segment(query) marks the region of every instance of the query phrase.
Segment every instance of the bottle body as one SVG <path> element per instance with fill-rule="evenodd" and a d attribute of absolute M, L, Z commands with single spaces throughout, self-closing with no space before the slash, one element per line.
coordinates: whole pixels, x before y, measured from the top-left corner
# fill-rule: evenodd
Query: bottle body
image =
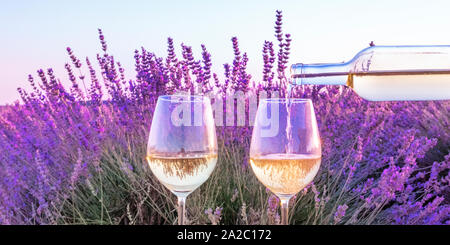
<path fill-rule="evenodd" d="M 445 100 L 450 99 L 450 46 L 376 46 L 365 49 L 358 53 L 353 59 L 348 62 L 336 64 L 295 64 L 291 66 L 291 70 L 292 86 L 305 84 L 328 85 L 346 85 L 350 87 L 360 96 L 365 99 L 375 101 L 410 100 Z"/>

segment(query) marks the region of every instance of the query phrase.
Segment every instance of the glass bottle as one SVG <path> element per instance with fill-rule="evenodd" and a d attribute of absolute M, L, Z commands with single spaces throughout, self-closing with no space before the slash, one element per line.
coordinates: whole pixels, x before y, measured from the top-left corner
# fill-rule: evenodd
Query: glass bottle
<path fill-rule="evenodd" d="M 417 100 L 445 100 L 450 99 L 450 45 L 436 45 L 432 46 L 371 46 L 361 51 L 350 61 L 341 63 L 307 64 L 298 63 L 291 66 L 291 82 L 290 87 L 298 85 L 312 84 L 317 85 L 345 85 L 351 87 L 358 95 L 367 100 L 376 101 Z"/>

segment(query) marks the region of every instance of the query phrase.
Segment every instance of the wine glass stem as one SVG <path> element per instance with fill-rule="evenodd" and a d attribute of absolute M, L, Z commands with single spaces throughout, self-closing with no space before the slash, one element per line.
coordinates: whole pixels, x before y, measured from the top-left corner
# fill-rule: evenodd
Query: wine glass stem
<path fill-rule="evenodd" d="M 281 203 L 281 224 L 284 225 L 288 225 L 289 216 L 288 209 L 290 197 L 282 197 L 281 199 L 280 197 Z"/>
<path fill-rule="evenodd" d="M 178 225 L 184 225 L 185 219 L 185 205 L 186 197 L 184 196 L 178 196 Z"/>

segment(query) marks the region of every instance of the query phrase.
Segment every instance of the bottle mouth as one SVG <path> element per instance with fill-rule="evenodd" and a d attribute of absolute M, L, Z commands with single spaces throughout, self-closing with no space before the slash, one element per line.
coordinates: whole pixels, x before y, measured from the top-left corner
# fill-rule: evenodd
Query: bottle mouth
<path fill-rule="evenodd" d="M 288 77 L 290 78 L 288 83 L 291 84 L 295 84 L 294 79 L 301 78 L 303 73 L 304 73 L 303 70 L 304 63 L 295 63 L 297 64 L 292 64 L 290 67 Z"/>

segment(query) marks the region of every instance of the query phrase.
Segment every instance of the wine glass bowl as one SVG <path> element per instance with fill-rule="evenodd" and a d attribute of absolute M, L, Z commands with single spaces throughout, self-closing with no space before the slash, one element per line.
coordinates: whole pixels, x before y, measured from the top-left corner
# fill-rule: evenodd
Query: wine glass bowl
<path fill-rule="evenodd" d="M 282 223 L 287 225 L 287 204 L 290 198 L 304 188 L 313 180 L 319 169 L 321 160 L 321 147 L 319 134 L 313 106 L 311 100 L 307 99 L 279 98 L 273 98 L 260 101 L 257 112 L 252 137 L 250 151 L 250 165 L 258 180 L 279 197 L 282 203 Z"/>
<path fill-rule="evenodd" d="M 184 208 L 185 198 L 208 179 L 215 167 L 217 160 L 217 141 L 211 105 L 209 98 L 201 96 L 187 95 L 165 95 L 159 97 L 156 106 L 152 121 L 147 148 L 147 158 L 148 164 L 152 172 L 159 181 L 167 188 L 178 197 L 178 224 L 184 224 Z"/>

